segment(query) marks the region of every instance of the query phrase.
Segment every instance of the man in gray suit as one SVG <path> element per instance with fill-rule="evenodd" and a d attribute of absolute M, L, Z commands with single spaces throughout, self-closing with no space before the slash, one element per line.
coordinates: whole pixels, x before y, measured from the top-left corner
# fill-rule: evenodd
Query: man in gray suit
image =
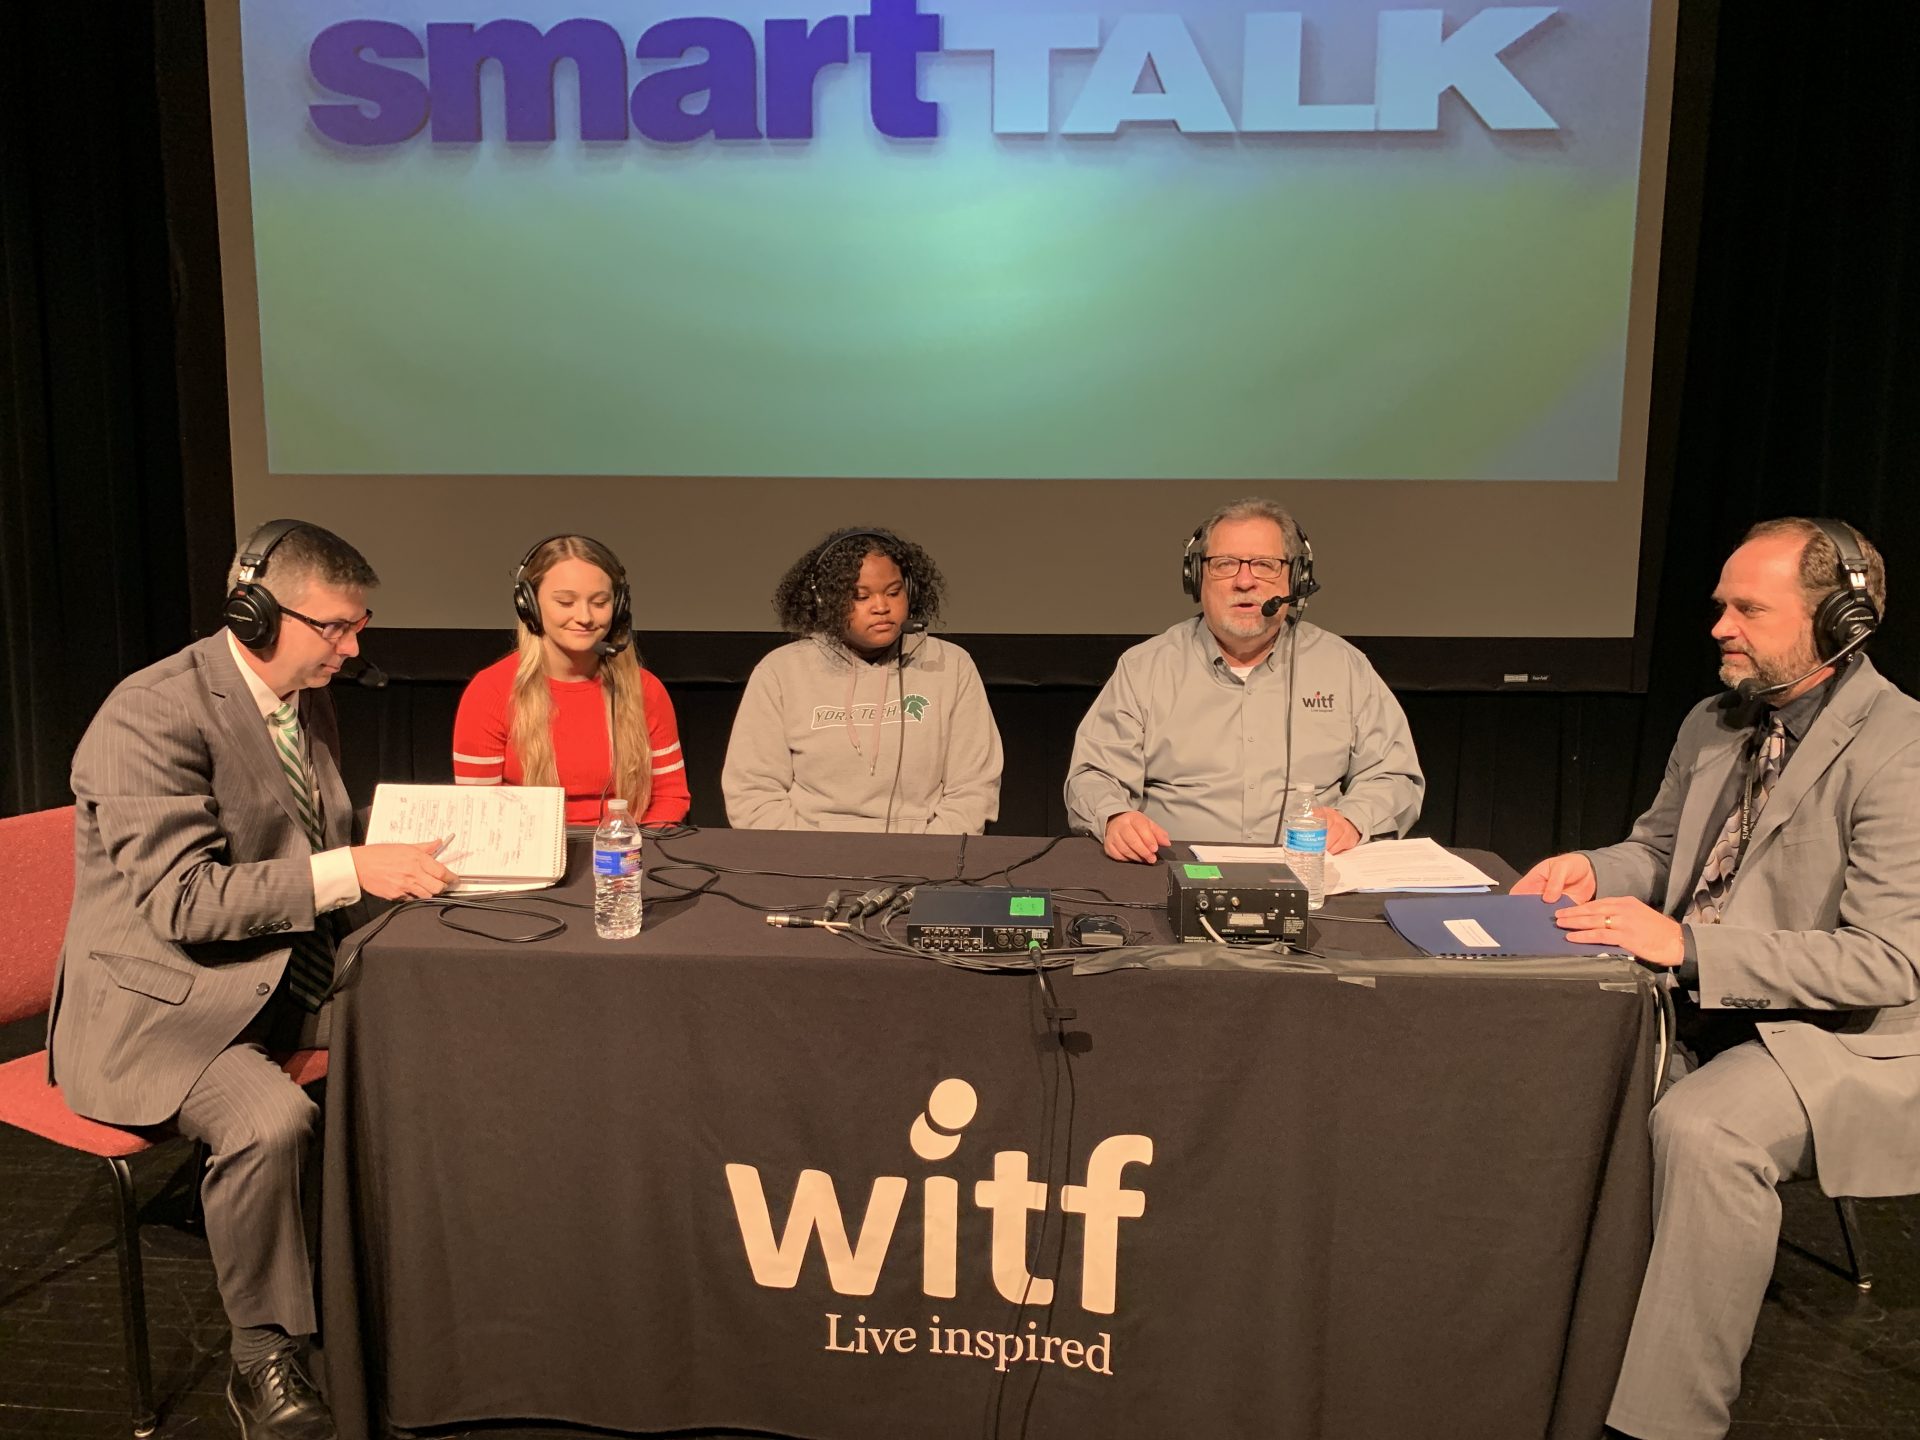
<path fill-rule="evenodd" d="M 234 1341 L 229 1397 L 247 1440 L 319 1440 L 335 1430 L 298 1357 L 299 1341 L 316 1329 L 301 1182 L 309 1170 L 317 1108 L 268 1056 L 323 1042 L 334 943 L 363 894 L 386 899 L 435 895 L 450 876 L 423 845 L 352 846 L 352 809 L 339 773 L 337 729 L 325 686 L 357 647 L 375 574 L 357 550 L 325 530 L 291 521 L 262 526 L 242 552 L 230 581 L 226 629 L 123 680 L 95 715 L 74 756 L 76 886 L 49 1022 L 50 1070 L 76 1112 L 113 1125 L 173 1130 L 207 1143 L 212 1157 L 201 1185 L 206 1231 Z"/>
<path fill-rule="evenodd" d="M 1663 1094 L 1649 1120 L 1655 1160 L 1653 1249 L 1609 1417 L 1610 1433 L 1648 1440 L 1707 1440 L 1724 1435 L 1773 1261 L 1780 1222 L 1779 1181 L 1815 1175 L 1828 1195 L 1882 1196 L 1920 1191 L 1920 707 L 1856 654 L 1884 611 L 1882 558 L 1858 532 L 1837 522 L 1789 519 L 1757 525 L 1725 564 L 1715 596 L 1722 679 L 1734 692 L 1702 702 L 1684 721 L 1656 800 L 1620 845 L 1543 860 L 1514 889 L 1577 902 L 1556 917 L 1575 940 L 1613 943 L 1673 978 L 1683 1044 L 1699 1064 Z"/>

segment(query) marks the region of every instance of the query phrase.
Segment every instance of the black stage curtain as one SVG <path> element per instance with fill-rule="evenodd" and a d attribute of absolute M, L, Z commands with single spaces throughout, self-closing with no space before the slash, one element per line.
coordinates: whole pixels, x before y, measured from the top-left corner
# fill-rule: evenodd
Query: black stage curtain
<path fill-rule="evenodd" d="M 1657 555 L 1657 619 L 1645 695 L 1411 693 L 1404 697 L 1431 786 L 1420 831 L 1455 844 L 1501 848 L 1518 864 L 1548 850 L 1615 839 L 1654 792 L 1679 716 L 1714 684 L 1707 600 L 1723 557 L 1751 521 L 1788 512 L 1849 517 L 1885 549 L 1896 595 L 1874 653 L 1877 664 L 1910 692 L 1920 683 L 1920 624 L 1899 604 L 1904 577 L 1920 573 L 1920 496 L 1910 399 L 1920 386 L 1914 216 L 1920 186 L 1905 58 L 1920 52 L 1920 12 L 1890 6 L 1826 7 L 1816 25 L 1782 26 L 1766 8 L 1683 0 L 1677 124 L 1706 132 L 1706 145 L 1677 148 L 1668 254 L 1677 288 L 1666 298 L 1665 366 L 1681 380 L 1666 402 L 1674 434 L 1669 525 Z M 0 633 L 8 729 L 0 754 L 0 810 L 64 803 L 67 759 L 92 710 L 118 676 L 211 625 L 232 525 L 204 54 L 198 3 L 93 8 L 35 0 L 0 14 L 5 116 L 0 152 L 8 369 L 1 384 Z M 1045 668 L 988 678 L 1009 755 L 1000 829 L 1032 833 L 1061 828 L 1060 786 L 1073 727 L 1094 692 Z M 426 679 L 340 696 L 350 771 L 362 795 L 376 776 L 444 778 L 455 685 Z M 739 678 L 661 664 L 681 711 L 699 822 L 719 822 L 718 770 Z M 1498 536 L 1487 536 L 1484 563 L 1497 562 Z M 1683 240 L 1698 229 L 1697 264 Z"/>
<path fill-rule="evenodd" d="M 1907 6 L 1825 6 L 1814 23 L 1788 26 L 1764 5 L 1683 5 L 1683 18 L 1720 9 L 1712 74 L 1680 78 L 1713 87 L 1700 208 L 1701 230 L 1678 439 L 1678 452 L 1641 749 L 1630 786 L 1637 804 L 1652 794 L 1678 717 L 1713 685 L 1709 597 L 1723 559 L 1751 522 L 1783 514 L 1842 516 L 1858 526 L 1884 551 L 1890 576 L 1890 616 L 1870 650 L 1877 666 L 1910 694 L 1920 682 L 1920 616 L 1902 600 L 1920 567 L 1920 433 L 1912 406 L 1920 387 L 1920 230 L 1915 223 L 1920 194 L 1920 122 L 1910 101 L 1910 60 L 1920 46 L 1920 13 Z"/>
<path fill-rule="evenodd" d="M 5 718 L 0 753 L 0 808 L 10 813 L 66 803 L 68 758 L 91 712 L 119 676 L 179 646 L 187 636 L 186 524 L 176 407 L 173 294 L 154 17 L 144 7 L 30 3 L 0 12 L 0 303 L 7 348 L 0 386 L 0 693 Z"/>

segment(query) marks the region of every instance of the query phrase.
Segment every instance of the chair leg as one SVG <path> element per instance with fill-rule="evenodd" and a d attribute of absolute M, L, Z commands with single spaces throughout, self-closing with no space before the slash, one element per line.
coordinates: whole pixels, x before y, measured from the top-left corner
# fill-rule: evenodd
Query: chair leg
<path fill-rule="evenodd" d="M 1854 1200 L 1849 1197 L 1839 1197 L 1834 1202 L 1853 1283 L 1862 1292 L 1871 1291 L 1872 1278 L 1863 1246 L 1859 1239 L 1860 1228 Z"/>
<path fill-rule="evenodd" d="M 210 1147 L 203 1141 L 194 1141 L 193 1157 L 189 1183 L 188 1209 L 185 1221 L 187 1228 L 203 1234 L 205 1221 L 202 1199 L 202 1185 L 210 1158 Z"/>
<path fill-rule="evenodd" d="M 110 1158 L 106 1161 L 114 1177 L 117 1222 L 120 1283 L 133 1436 L 143 1439 L 154 1434 L 157 1422 L 153 1399 L 138 1210 L 130 1169 L 123 1158 Z"/>

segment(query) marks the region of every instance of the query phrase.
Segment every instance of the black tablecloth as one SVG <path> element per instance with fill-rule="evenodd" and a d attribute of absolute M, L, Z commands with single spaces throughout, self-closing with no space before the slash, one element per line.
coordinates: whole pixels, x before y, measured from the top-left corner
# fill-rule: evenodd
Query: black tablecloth
<path fill-rule="evenodd" d="M 496 1418 L 546 1418 L 629 1431 L 737 1427 L 805 1437 L 1272 1436 L 1357 1440 L 1593 1436 L 1600 1428 L 1647 1254 L 1652 1006 L 1634 967 L 1611 961 L 1460 962 L 1416 959 L 1386 926 L 1320 922 L 1321 943 L 1324 972 L 1184 967 L 1221 951 L 1164 944 L 1141 953 L 1161 967 L 1051 976 L 1051 1003 L 1030 973 L 981 974 L 864 950 L 819 930 L 770 930 L 761 911 L 811 905 L 853 881 L 723 875 L 714 888 L 752 903 L 667 897 L 707 877 L 668 858 L 745 869 L 980 878 L 1045 846 L 1032 840 L 879 837 L 714 832 L 649 847 L 646 926 L 634 941 L 596 940 L 588 911 L 526 901 L 569 919 L 565 937 L 524 947 L 460 936 L 423 910 L 401 914 L 371 942 L 337 1003 L 328 1099 L 322 1276 L 323 1344 L 336 1416 L 346 1437 Z M 1078 838 L 1013 873 L 1019 885 L 1094 886 L 1116 899 L 1163 901 L 1165 871 L 1113 864 Z M 1165 940 L 1163 912 L 1123 909 L 1129 928 Z M 1380 913 L 1373 897 L 1337 897 L 1328 915 Z M 578 854 L 559 900 L 591 898 Z M 1112 908 L 1056 888 L 1062 910 Z"/>

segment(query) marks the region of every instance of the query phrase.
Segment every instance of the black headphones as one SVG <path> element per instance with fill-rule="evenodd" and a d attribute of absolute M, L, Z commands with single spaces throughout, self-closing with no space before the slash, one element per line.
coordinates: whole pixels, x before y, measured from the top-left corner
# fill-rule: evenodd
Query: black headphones
<path fill-rule="evenodd" d="M 1868 591 L 1868 565 L 1848 526 L 1826 518 L 1811 521 L 1834 543 L 1837 553 L 1836 579 L 1839 587 L 1822 599 L 1815 610 L 1812 623 L 1815 651 L 1820 659 L 1828 660 L 1843 650 L 1858 649 L 1880 624 L 1881 616 Z"/>
<path fill-rule="evenodd" d="M 1290 605 L 1289 620 L 1295 618 L 1308 599 L 1321 588 L 1313 577 L 1313 558 L 1310 542 L 1304 531 L 1298 531 L 1302 553 L 1288 559 L 1289 579 L 1289 593 L 1285 598 Z M 1193 531 L 1184 549 L 1181 572 L 1183 591 L 1196 603 L 1200 602 L 1206 555 L 1201 551 L 1208 525 L 1204 523 Z"/>
<path fill-rule="evenodd" d="M 238 557 L 238 575 L 224 602 L 223 621 L 239 643 L 258 654 L 272 649 L 277 643 L 282 617 L 280 604 L 260 579 L 266 570 L 270 553 L 292 531 L 305 527 L 307 522 L 291 519 L 277 519 L 262 524 L 248 537 Z"/>
<path fill-rule="evenodd" d="M 808 588 L 813 600 L 816 619 L 821 619 L 824 606 L 818 585 L 826 556 L 842 544 L 859 539 L 882 541 L 881 553 L 886 555 L 885 544 L 899 546 L 904 544 L 896 534 L 886 530 L 858 529 L 836 535 L 821 546 L 815 556 L 809 573 Z M 902 631 L 913 632 L 926 629 L 925 624 L 918 617 L 912 576 L 905 567 L 901 567 L 907 607 L 907 619 Z"/>
<path fill-rule="evenodd" d="M 613 583 L 612 609 L 607 634 L 599 644 L 603 656 L 617 654 L 631 644 L 632 634 L 630 589 L 623 565 L 609 548 L 591 537 L 570 532 L 562 532 L 544 538 L 532 545 L 514 570 L 513 605 L 518 619 L 535 637 L 544 634 L 535 584 L 526 578 L 526 570 L 541 549 L 556 540 L 577 538 L 588 551 L 588 558 L 606 572 Z"/>

